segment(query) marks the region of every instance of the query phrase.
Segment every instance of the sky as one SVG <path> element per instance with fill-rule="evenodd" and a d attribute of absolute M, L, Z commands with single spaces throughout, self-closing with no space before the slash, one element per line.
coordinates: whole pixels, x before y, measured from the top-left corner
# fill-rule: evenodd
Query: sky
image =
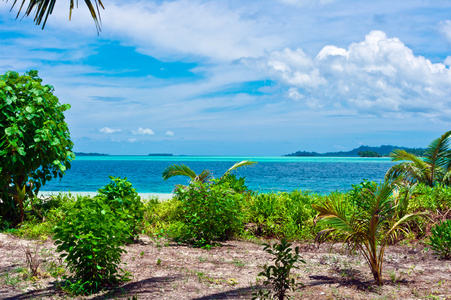
<path fill-rule="evenodd" d="M 75 151 L 107 153 L 113 155 L 146 155 L 150 153 L 171 153 L 175 155 L 228 155 L 277 156 L 299 151 L 348 151 L 363 145 L 375 146 L 384 145 L 424 147 L 451 128 L 451 1 L 439 0 L 246 0 L 211 0 L 135 1 L 103 0 L 105 9 L 100 11 L 102 31 L 98 34 L 83 0 L 69 18 L 69 1 L 59 0 L 44 29 L 34 24 L 32 17 L 16 19 L 17 7 L 10 11 L 13 1 L 0 1 L 0 75 L 11 69 L 22 74 L 29 70 L 36 69 L 45 84 L 52 84 L 61 103 L 70 103 L 71 109 L 65 113 Z"/>

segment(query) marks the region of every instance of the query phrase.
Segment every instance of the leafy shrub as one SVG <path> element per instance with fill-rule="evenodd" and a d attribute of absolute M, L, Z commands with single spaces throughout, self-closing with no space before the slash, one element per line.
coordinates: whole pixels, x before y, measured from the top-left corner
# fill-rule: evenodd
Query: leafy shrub
<path fill-rule="evenodd" d="M 429 243 L 428 243 L 438 256 L 445 259 L 451 259 L 451 219 L 436 225 L 431 229 L 431 234 Z"/>
<path fill-rule="evenodd" d="M 104 187 L 98 190 L 98 197 L 102 197 L 105 199 L 105 203 L 109 205 L 113 212 L 120 214 L 122 220 L 128 223 L 131 227 L 131 231 L 129 235 L 129 240 L 133 241 L 139 232 L 139 227 L 143 220 L 144 216 L 144 206 L 139 195 L 126 178 L 122 179 L 118 177 L 110 176 L 111 182 Z"/>
<path fill-rule="evenodd" d="M 181 201 L 176 198 L 178 197 L 174 197 L 165 201 L 152 200 L 145 203 L 145 211 L 144 215 L 145 223 L 145 233 L 150 235 L 159 234 L 163 231 L 167 236 L 175 238 L 184 235 L 182 234 L 183 230 L 180 228 L 184 227 L 184 223 L 182 221 L 181 211 L 180 207 Z"/>
<path fill-rule="evenodd" d="M 42 85 L 42 79 L 38 77 L 38 71 L 32 70 L 21 76 L 16 72 L 9 71 L 0 76 L 0 196 L 0 216 L 6 221 L 16 225 L 24 220 L 24 203 L 28 198 L 33 199 L 32 194 L 36 194 L 45 183 L 53 178 L 62 177 L 66 169 L 71 167 L 70 161 L 75 157 L 72 151 L 73 144 L 70 139 L 68 127 L 65 121 L 64 112 L 71 107 L 67 104 L 60 104 L 58 98 L 53 94 L 54 88 L 49 85 Z"/>
<path fill-rule="evenodd" d="M 235 174 L 227 173 L 226 174 L 216 181 L 215 184 L 221 184 L 228 183 L 229 185 L 235 192 L 242 193 L 249 191 L 248 188 L 245 183 L 245 177 L 243 177 L 237 178 Z"/>
<path fill-rule="evenodd" d="M 109 205 L 100 197 L 91 198 L 87 197 L 79 197 L 70 210 L 66 211 L 64 220 L 59 221 L 54 230 L 55 234 L 54 239 L 57 246 L 57 252 L 63 252 L 60 257 L 65 258 L 69 270 L 75 274 L 68 282 L 74 281 L 66 286 L 75 293 L 91 293 L 100 289 L 105 285 L 114 284 L 127 278 L 120 272 L 122 271 L 119 267 L 121 254 L 125 252 L 123 248 L 125 237 L 127 237 L 130 231 L 129 225 L 115 213 Z"/>
<path fill-rule="evenodd" d="M 374 192 L 377 190 L 377 183 L 373 181 L 369 181 L 365 179 L 359 184 L 351 184 L 352 188 L 347 194 L 350 200 L 350 201 L 355 207 L 360 208 L 366 210 L 369 208 L 365 201 L 361 201 L 361 198 L 365 196 L 364 193 L 369 192 L 367 191 Z"/>
<path fill-rule="evenodd" d="M 220 184 L 214 184 L 198 182 L 193 181 L 188 187 L 181 186 L 177 187 L 176 192 L 177 197 L 180 202 L 179 213 L 184 224 L 184 232 L 177 239 L 192 243 L 197 246 L 205 247 L 209 247 L 213 241 L 219 241 L 228 239 L 234 234 L 241 230 L 243 226 L 243 215 L 241 207 L 241 202 L 244 196 L 231 189 L 228 183 Z"/>
<path fill-rule="evenodd" d="M 427 210 L 434 213 L 438 211 L 445 212 L 451 209 L 451 187 L 441 184 L 437 184 L 433 187 L 430 187 L 424 184 L 419 184 L 414 191 L 420 196 L 416 197 L 416 201 L 410 202 L 410 210 L 416 211 L 417 210 Z"/>
<path fill-rule="evenodd" d="M 248 219 L 249 222 L 257 225 L 256 234 L 266 236 L 271 236 L 284 237 L 292 239 L 308 238 L 312 236 L 314 230 L 312 220 L 317 212 L 312 208 L 311 204 L 318 202 L 319 196 L 298 190 L 289 193 L 284 192 L 282 193 L 256 194 L 251 196 L 246 204 Z"/>
<path fill-rule="evenodd" d="M 280 243 L 275 243 L 271 246 L 270 244 L 264 244 L 264 251 L 275 256 L 272 260 L 274 261 L 274 265 L 269 266 L 267 265 L 264 266 L 264 271 L 260 272 L 258 276 L 266 277 L 262 284 L 271 286 L 273 290 L 260 290 L 257 292 L 253 293 L 253 300 L 258 299 L 277 299 L 282 300 L 286 298 L 287 291 L 294 291 L 296 286 L 303 285 L 296 283 L 295 278 L 290 278 L 290 273 L 292 269 L 300 269 L 295 264 L 299 262 L 305 263 L 299 254 L 299 247 L 296 247 L 293 254 L 292 252 L 291 243 L 287 242 L 286 239 L 282 239 Z"/>

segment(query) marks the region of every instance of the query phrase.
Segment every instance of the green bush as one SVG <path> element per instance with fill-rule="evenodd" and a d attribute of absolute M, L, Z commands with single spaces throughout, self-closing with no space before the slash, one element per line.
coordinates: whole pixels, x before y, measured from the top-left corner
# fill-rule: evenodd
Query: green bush
<path fill-rule="evenodd" d="M 248 192 L 249 190 L 245 183 L 245 177 L 241 177 L 237 178 L 235 174 L 227 173 L 219 179 L 215 181 L 215 184 L 221 184 L 228 183 L 230 187 L 231 188 L 236 192 L 241 193 Z"/>
<path fill-rule="evenodd" d="M 126 178 L 122 179 L 118 177 L 110 176 L 111 182 L 104 187 L 98 190 L 98 197 L 103 198 L 113 211 L 121 215 L 121 218 L 130 225 L 131 231 L 128 240 L 133 241 L 138 235 L 140 226 L 144 218 L 144 206 L 139 195 Z"/>
<path fill-rule="evenodd" d="M 409 209 L 412 211 L 423 210 L 427 210 L 436 213 L 437 211 L 444 212 L 448 211 L 451 207 L 451 187 L 441 184 L 437 184 L 433 187 L 430 187 L 424 184 L 420 184 L 416 187 L 415 191 L 418 195 L 415 200 L 410 203 Z"/>
<path fill-rule="evenodd" d="M 176 195 L 180 203 L 178 210 L 184 224 L 183 232 L 177 239 L 203 247 L 210 247 L 212 242 L 226 240 L 243 229 L 243 215 L 241 205 L 242 200 L 244 196 L 230 188 L 229 183 L 220 184 L 216 184 L 197 182 L 191 182 L 190 186 L 179 186 L 176 190 Z"/>
<path fill-rule="evenodd" d="M 363 194 L 369 191 L 374 193 L 377 189 L 378 184 L 377 183 L 373 181 L 369 181 L 365 179 L 359 184 L 351 184 L 352 188 L 347 194 L 349 198 L 351 203 L 356 207 L 360 209 L 367 210 L 368 208 L 366 202 L 362 201 L 360 199 L 366 195 Z"/>
<path fill-rule="evenodd" d="M 55 234 L 54 239 L 57 246 L 57 252 L 63 252 L 60 256 L 66 260 L 69 270 L 75 274 L 68 282 L 73 282 L 67 286 L 73 293 L 91 293 L 100 290 L 104 285 L 115 284 L 127 278 L 120 272 L 122 271 L 119 267 L 121 254 L 125 252 L 123 248 L 125 238 L 129 235 L 130 227 L 124 219 L 108 205 L 103 198 L 99 197 L 92 198 L 86 197 L 79 197 L 71 209 L 65 212 L 65 218 L 58 222 L 54 230 Z"/>
<path fill-rule="evenodd" d="M 445 259 L 451 259 L 451 220 L 448 220 L 435 225 L 431 230 L 431 234 L 429 243 L 428 243 L 438 256 Z"/>
<path fill-rule="evenodd" d="M 256 230 L 255 234 L 265 236 L 285 237 L 291 239 L 295 239 L 310 238 L 314 237 L 314 228 L 312 220 L 317 213 L 310 205 L 318 201 L 319 196 L 304 191 L 296 190 L 290 193 L 283 192 L 281 193 L 256 194 L 249 198 L 246 206 L 247 218 L 249 222 L 256 224 Z"/>

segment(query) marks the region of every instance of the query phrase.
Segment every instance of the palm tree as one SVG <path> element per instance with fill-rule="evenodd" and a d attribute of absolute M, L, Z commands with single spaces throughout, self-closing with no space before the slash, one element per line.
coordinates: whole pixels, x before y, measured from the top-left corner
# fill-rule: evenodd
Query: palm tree
<path fill-rule="evenodd" d="M 439 138 L 433 140 L 426 150 L 424 158 L 419 157 L 404 150 L 396 150 L 390 154 L 392 161 L 408 161 L 392 166 L 385 175 L 385 180 L 389 180 L 400 177 L 411 183 L 420 182 L 432 187 L 437 183 L 442 183 L 447 185 L 451 185 L 451 151 L 449 143 L 450 143 L 451 131 L 448 131 Z"/>
<path fill-rule="evenodd" d="M 34 15 L 34 22 L 38 25 L 42 24 L 42 29 L 44 29 L 45 25 L 50 14 L 52 14 L 54 7 L 56 3 L 56 0 L 29 0 L 29 3 L 26 9 L 25 8 L 24 16 Z M 100 12 L 99 7 L 104 8 L 102 0 L 85 0 L 85 3 L 88 8 L 95 23 L 98 34 L 101 29 L 100 26 Z M 26 0 L 22 0 L 17 14 L 16 19 L 19 17 L 20 13 L 24 7 Z M 70 0 L 69 19 L 70 21 L 71 17 L 72 11 L 74 7 L 74 0 Z M 17 2 L 21 2 L 17 0 L 14 0 L 11 10 L 13 9 Z M 76 2 L 78 8 L 78 0 Z"/>
<path fill-rule="evenodd" d="M 166 180 L 174 176 L 188 176 L 191 181 L 197 182 L 201 182 L 205 183 L 213 176 L 209 170 L 204 170 L 199 174 L 197 174 L 191 169 L 187 166 L 183 164 L 179 165 L 174 164 L 167 167 L 163 172 L 163 179 Z M 224 173 L 221 177 L 222 178 L 226 176 L 232 171 L 238 168 L 250 165 L 257 163 L 257 162 L 250 161 L 244 160 L 236 163 Z"/>
<path fill-rule="evenodd" d="M 383 285 L 382 268 L 386 246 L 395 238 L 400 231 L 405 231 L 402 225 L 419 215 L 424 215 L 424 213 L 405 214 L 404 209 L 407 205 L 404 201 L 408 201 L 411 197 L 401 197 L 397 199 L 392 195 L 396 184 L 385 182 L 379 185 L 375 192 L 367 189 L 363 192 L 360 203 L 353 203 L 341 194 L 337 193 L 333 193 L 325 198 L 324 202 L 318 205 L 312 204 L 312 207 L 319 212 L 316 219 L 330 227 L 318 233 L 317 237 L 317 241 L 323 241 L 331 232 L 336 231 L 345 235 L 345 242 L 351 246 L 351 250 L 357 250 L 363 255 L 370 268 L 375 280 L 379 285 Z"/>

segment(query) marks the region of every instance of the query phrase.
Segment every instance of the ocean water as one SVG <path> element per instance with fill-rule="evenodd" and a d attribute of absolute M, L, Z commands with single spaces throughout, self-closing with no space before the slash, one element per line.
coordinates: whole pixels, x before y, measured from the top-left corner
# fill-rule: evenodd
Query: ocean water
<path fill-rule="evenodd" d="M 236 162 L 243 160 L 258 161 L 255 165 L 239 169 L 233 172 L 238 176 L 245 176 L 247 185 L 250 189 L 261 192 L 280 191 L 291 191 L 296 189 L 309 190 L 318 193 L 328 193 L 334 191 L 347 191 L 351 189 L 353 184 L 357 184 L 366 179 L 378 182 L 382 180 L 386 172 L 394 163 L 388 158 L 350 158 L 328 157 L 243 157 L 221 156 L 79 156 L 72 162 L 72 166 L 61 180 L 53 179 L 44 186 L 40 191 L 51 191 L 94 192 L 110 182 L 109 176 L 127 177 L 139 193 L 172 193 L 175 184 L 188 184 L 188 178 L 181 176 L 173 177 L 166 181 L 162 180 L 162 172 L 168 166 L 174 164 L 185 164 L 198 173 L 205 169 L 210 170 L 217 179 Z"/>

